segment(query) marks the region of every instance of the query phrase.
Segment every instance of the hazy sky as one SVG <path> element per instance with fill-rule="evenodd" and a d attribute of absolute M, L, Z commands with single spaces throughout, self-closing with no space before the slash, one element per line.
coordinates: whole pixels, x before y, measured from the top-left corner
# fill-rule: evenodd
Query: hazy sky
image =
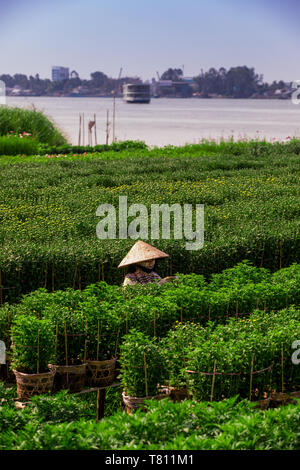
<path fill-rule="evenodd" d="M 113 77 L 118 76 L 120 67 L 124 70 L 123 75 L 140 76 L 145 79 L 151 78 L 171 67 L 183 67 L 186 76 L 197 75 L 203 69 L 245 65 L 255 67 L 256 71 L 263 74 L 266 81 L 282 79 L 289 81 L 300 79 L 300 30 L 299 26 L 300 0 L 110 0 L 0 0 L 0 73 L 17 73 L 34 74 L 38 72 L 42 78 L 51 77 L 51 65 L 63 65 L 78 71 L 82 78 L 88 78 L 91 72 L 99 70 Z"/>

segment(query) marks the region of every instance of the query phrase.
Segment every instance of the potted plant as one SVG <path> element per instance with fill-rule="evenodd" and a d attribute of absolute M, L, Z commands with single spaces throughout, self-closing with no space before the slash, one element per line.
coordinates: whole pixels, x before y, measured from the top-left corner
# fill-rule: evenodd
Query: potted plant
<path fill-rule="evenodd" d="M 4 380 L 9 383 L 15 382 L 15 376 L 10 367 L 11 361 L 11 328 L 13 319 L 15 315 L 15 308 L 8 304 L 4 304 L 0 309 L 0 340 L 4 346 L 5 351 L 3 351 L 5 362 L 6 363 L 0 364 L 0 378 Z"/>
<path fill-rule="evenodd" d="M 175 327 L 169 331 L 166 337 L 162 339 L 161 345 L 166 365 L 168 378 L 167 385 L 170 392 L 170 397 L 174 402 L 178 402 L 189 397 L 188 386 L 188 377 L 186 371 L 186 359 L 187 353 L 191 348 L 194 340 L 196 339 L 199 344 L 201 336 L 205 340 L 207 330 L 198 324 L 176 322 Z"/>
<path fill-rule="evenodd" d="M 40 320 L 32 316 L 20 315 L 15 318 L 12 327 L 12 363 L 11 367 L 15 375 L 17 383 L 17 391 L 19 399 L 28 399 L 35 395 L 51 392 L 53 387 L 54 371 L 49 371 L 48 363 L 52 360 L 54 353 L 54 336 L 51 323 L 44 319 Z"/>
<path fill-rule="evenodd" d="M 123 401 L 126 406 L 128 414 L 139 408 L 145 410 L 145 400 L 150 399 L 160 399 L 164 398 L 168 395 L 168 391 L 162 389 L 161 386 L 166 380 L 166 369 L 162 352 L 157 338 L 149 338 L 142 333 L 133 329 L 129 334 L 125 336 L 124 341 L 121 346 L 121 355 L 120 359 L 121 371 L 120 376 L 123 389 Z"/>
<path fill-rule="evenodd" d="M 51 321 L 55 336 L 55 350 L 54 361 L 49 365 L 50 369 L 56 372 L 55 376 L 54 385 L 55 392 L 62 389 L 67 389 L 71 392 L 78 392 L 84 387 L 86 376 L 86 371 L 85 352 L 87 335 L 87 331 L 85 319 L 82 313 L 78 310 L 73 310 L 72 307 L 66 307 L 50 306 L 44 313 L 45 317 Z"/>
<path fill-rule="evenodd" d="M 87 367 L 87 386 L 100 387 L 111 385 L 115 379 L 116 356 L 121 323 L 120 319 L 112 309 L 110 303 L 101 301 L 100 303 L 96 297 L 92 297 L 80 304 L 80 308 L 86 319 L 87 335 L 87 342 L 85 351 Z"/>

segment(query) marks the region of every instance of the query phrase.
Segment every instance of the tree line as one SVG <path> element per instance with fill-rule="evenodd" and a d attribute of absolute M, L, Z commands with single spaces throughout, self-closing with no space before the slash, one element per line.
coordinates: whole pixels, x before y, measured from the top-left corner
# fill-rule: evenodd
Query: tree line
<path fill-rule="evenodd" d="M 187 90 L 186 95 L 191 95 L 195 93 L 203 97 L 208 97 L 211 95 L 218 95 L 226 97 L 241 98 L 248 98 L 256 95 L 273 94 L 277 89 L 284 90 L 288 85 L 282 80 L 269 84 L 263 80 L 263 75 L 257 74 L 254 68 L 250 68 L 246 66 L 237 66 L 226 70 L 223 66 L 219 70 L 212 68 L 205 72 L 201 71 L 197 76 L 193 77 L 194 83 L 186 83 L 183 76 L 183 70 L 179 68 L 169 68 L 161 75 L 160 80 L 170 80 L 177 83 L 181 82 L 186 85 Z M 52 81 L 49 79 L 41 79 L 38 74 L 34 77 L 30 75 L 29 77 L 23 74 L 16 74 L 12 76 L 8 74 L 4 74 L 0 75 L 0 80 L 4 81 L 6 87 L 11 88 L 18 87 L 22 90 L 29 90 L 32 94 L 37 96 L 59 94 L 70 94 L 75 89 L 79 87 L 81 92 L 88 95 L 109 95 L 114 92 L 121 92 L 123 83 L 140 83 L 141 79 L 134 77 L 124 77 L 120 79 L 111 78 L 101 71 L 92 72 L 89 79 L 71 78 L 59 81 Z"/>

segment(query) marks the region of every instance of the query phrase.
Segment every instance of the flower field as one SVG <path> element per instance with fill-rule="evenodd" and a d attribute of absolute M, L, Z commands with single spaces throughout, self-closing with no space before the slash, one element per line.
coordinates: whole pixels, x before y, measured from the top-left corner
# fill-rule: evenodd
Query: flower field
<path fill-rule="evenodd" d="M 69 287 L 81 288 L 99 280 L 120 284 L 123 274 L 116 268 L 124 254 L 132 245 L 132 240 L 99 240 L 96 236 L 96 226 L 99 220 L 95 211 L 100 204 L 109 203 L 118 207 L 119 195 L 128 196 L 128 204 L 143 202 L 150 210 L 150 205 L 156 203 L 204 204 L 205 216 L 205 243 L 203 249 L 193 252 L 184 251 L 184 240 L 160 240 L 160 248 L 171 255 L 171 263 L 161 262 L 162 275 L 172 272 L 193 272 L 209 276 L 246 259 L 274 271 L 299 261 L 299 147 L 291 142 L 286 147 L 274 144 L 272 154 L 269 145 L 243 147 L 240 155 L 236 155 L 237 148 L 224 147 L 217 153 L 213 147 L 211 155 L 202 156 L 201 145 L 181 148 L 123 150 L 63 158 L 31 157 L 0 157 L 1 174 L 0 199 L 0 242 L 1 302 L 17 300 L 24 293 L 43 287 L 53 290 Z"/>
<path fill-rule="evenodd" d="M 6 343 L 7 364 L 1 367 L 0 396 L 0 449 L 299 449 L 299 402 L 275 409 L 259 410 L 254 404 L 272 394 L 299 392 L 300 368 L 292 359 L 294 343 L 300 339 L 300 204 L 299 140 L 285 143 L 248 142 L 206 143 L 178 148 L 149 149 L 142 143 L 120 143 L 111 148 L 72 148 L 63 143 L 45 143 L 39 139 L 37 155 L 0 155 L 0 340 Z M 120 195 L 128 197 L 128 204 L 143 203 L 150 213 L 151 204 L 204 204 L 205 216 L 204 248 L 197 251 L 185 251 L 185 240 L 146 240 L 169 254 L 171 258 L 159 262 L 158 271 L 161 276 L 177 273 L 177 278 L 168 284 L 121 287 L 124 273 L 116 267 L 135 240 L 100 240 L 96 237 L 97 207 L 105 202 L 118 207 Z M 48 375 L 53 382 L 52 371 L 74 371 L 86 366 L 84 381 L 91 365 L 113 361 L 113 381 L 117 376 L 121 387 L 108 389 L 105 419 L 95 424 L 95 394 L 81 396 L 61 391 L 53 395 L 29 396 L 27 408 L 16 410 L 12 399 L 24 392 L 24 383 L 10 386 L 12 371 L 29 376 Z M 128 417 L 121 409 L 121 393 L 137 399 L 164 394 L 163 390 L 182 392 L 187 399 L 178 404 L 169 400 L 146 402 L 147 414 L 141 410 Z M 70 372 L 66 372 L 67 382 L 62 388 L 71 389 Z M 4 139 L 27 141 L 13 135 Z"/>

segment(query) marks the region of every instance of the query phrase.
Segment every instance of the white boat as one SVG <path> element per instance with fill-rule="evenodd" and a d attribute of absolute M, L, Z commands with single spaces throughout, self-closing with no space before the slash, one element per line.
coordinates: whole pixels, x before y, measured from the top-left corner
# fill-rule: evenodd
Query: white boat
<path fill-rule="evenodd" d="M 123 98 L 125 102 L 130 103 L 149 103 L 151 99 L 150 94 L 150 85 L 148 84 L 125 84 L 123 87 Z"/>

